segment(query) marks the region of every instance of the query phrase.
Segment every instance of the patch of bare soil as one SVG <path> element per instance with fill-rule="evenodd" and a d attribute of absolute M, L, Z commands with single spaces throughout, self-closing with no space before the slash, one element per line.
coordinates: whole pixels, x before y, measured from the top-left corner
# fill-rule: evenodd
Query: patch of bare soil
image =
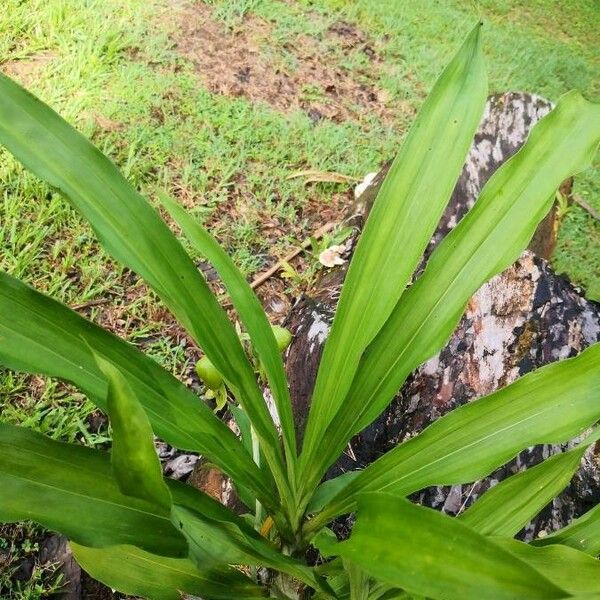
<path fill-rule="evenodd" d="M 55 53 L 47 51 L 31 55 L 25 58 L 10 60 L 0 63 L 0 71 L 12 78 L 16 79 L 23 85 L 28 86 L 34 79 L 38 77 L 43 70 L 47 68 L 56 57 Z"/>
<path fill-rule="evenodd" d="M 173 39 L 180 54 L 192 62 L 205 86 L 213 92 L 230 96 L 242 96 L 254 102 L 264 102 L 281 111 L 304 110 L 315 122 L 325 117 L 337 121 L 355 118 L 366 113 L 375 113 L 385 120 L 392 120 L 395 113 L 387 107 L 387 92 L 376 87 L 381 63 L 373 44 L 356 26 L 342 21 L 335 23 L 319 38 L 302 34 L 286 42 L 278 51 L 271 40 L 273 27 L 269 22 L 252 15 L 246 15 L 241 26 L 231 31 L 212 16 L 212 7 L 203 3 L 191 5 L 185 5 L 169 17 L 175 21 Z M 358 72 L 348 70 L 339 64 L 339 54 L 347 55 L 351 52 L 361 52 L 366 58 L 368 66 Z"/>
<path fill-rule="evenodd" d="M 129 598 L 129 596 L 122 596 L 113 593 L 110 588 L 95 580 L 84 571 L 82 571 L 81 578 L 81 600 L 115 600 L 118 598 Z"/>

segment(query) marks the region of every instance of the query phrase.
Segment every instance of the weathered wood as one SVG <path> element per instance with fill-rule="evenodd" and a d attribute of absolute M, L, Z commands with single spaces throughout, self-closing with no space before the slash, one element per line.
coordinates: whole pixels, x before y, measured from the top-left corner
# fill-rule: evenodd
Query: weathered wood
<path fill-rule="evenodd" d="M 363 467 L 455 407 L 507 385 L 520 376 L 542 365 L 574 355 L 600 338 L 600 306 L 586 299 L 565 280 L 555 275 L 546 262 L 555 246 L 556 216 L 553 210 L 540 226 L 530 246 L 516 264 L 483 286 L 471 300 L 458 327 L 443 350 L 412 374 L 388 409 L 369 427 L 354 438 L 344 454 L 327 475 L 332 477 L 342 472 Z M 433 248 L 451 230 L 473 205 L 484 184 L 498 167 L 519 149 L 533 124 L 551 110 L 551 105 L 541 98 L 525 94 L 504 94 L 490 97 L 485 114 L 448 207 L 425 254 L 423 264 Z M 325 274 L 310 296 L 303 297 L 294 307 L 286 324 L 295 336 L 287 355 L 287 367 L 296 418 L 301 430 L 304 426 L 322 348 L 328 332 L 345 272 L 342 267 Z M 521 533 L 526 538 L 561 527 L 600 500 L 600 464 L 593 448 L 587 454 L 570 486 Z M 568 445 L 551 446 L 545 445 L 526 450 L 510 463 L 483 480 L 469 485 L 426 489 L 414 496 L 420 502 L 456 515 L 494 483 L 519 470 L 532 466 L 551 454 L 565 450 Z M 360 198 L 354 213 L 367 213 L 386 171 L 385 167 Z M 347 535 L 352 520 L 346 518 L 337 524 L 338 534 Z"/>
<path fill-rule="evenodd" d="M 39 553 L 39 563 L 46 566 L 57 565 L 57 569 L 56 573 L 62 575 L 62 585 L 59 593 L 55 594 L 56 600 L 78 600 L 82 598 L 81 569 L 70 550 L 67 538 L 58 534 L 54 534 L 47 538 L 41 545 Z"/>

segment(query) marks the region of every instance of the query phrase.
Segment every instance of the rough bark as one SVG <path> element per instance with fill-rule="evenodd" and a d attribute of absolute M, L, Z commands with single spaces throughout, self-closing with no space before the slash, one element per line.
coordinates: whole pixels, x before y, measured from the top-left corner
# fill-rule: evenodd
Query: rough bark
<path fill-rule="evenodd" d="M 540 366 L 574 355 L 600 339 L 600 306 L 586 299 L 564 279 L 555 275 L 545 260 L 551 255 L 556 237 L 556 213 L 552 211 L 539 227 L 530 247 L 514 265 L 482 287 L 471 300 L 458 327 L 445 347 L 411 375 L 388 409 L 369 427 L 354 438 L 341 458 L 329 472 L 328 477 L 365 466 L 455 407 L 492 392 Z M 473 205 L 482 187 L 496 169 L 520 148 L 533 125 L 551 109 L 551 105 L 541 98 L 525 94 L 505 94 L 491 96 L 465 165 L 446 211 L 424 257 L 423 264 L 434 247 L 451 230 Z M 297 423 L 303 429 L 322 349 L 333 316 L 345 270 L 341 268 L 327 273 L 309 296 L 302 297 L 292 311 L 287 323 L 295 337 L 287 356 L 287 366 Z M 600 463 L 597 450 L 592 448 L 586 455 L 578 472 L 568 488 L 543 511 L 520 535 L 528 539 L 563 526 L 600 501 Z M 550 455 L 567 449 L 567 445 L 537 446 L 522 453 L 515 459 L 483 480 L 462 486 L 430 488 L 415 495 L 417 502 L 455 514 L 463 510 L 494 483 L 517 471 L 534 465 Z M 367 213 L 387 170 L 387 164 L 363 194 L 353 212 L 358 215 Z M 353 521 L 348 518 L 337 523 L 338 533 L 345 536 Z M 568 182 L 563 191 L 569 192 Z"/>
<path fill-rule="evenodd" d="M 81 573 L 81 569 L 75 560 L 69 547 L 67 538 L 61 535 L 55 534 L 46 539 L 41 546 L 39 556 L 39 560 L 42 565 L 49 565 L 54 564 L 59 565 L 56 572 L 62 575 L 62 585 L 59 596 L 61 600 L 79 600 L 82 596 Z"/>

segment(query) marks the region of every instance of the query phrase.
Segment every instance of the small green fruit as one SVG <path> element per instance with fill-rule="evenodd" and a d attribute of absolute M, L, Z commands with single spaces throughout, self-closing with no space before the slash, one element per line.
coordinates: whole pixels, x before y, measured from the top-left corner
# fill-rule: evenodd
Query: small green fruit
<path fill-rule="evenodd" d="M 285 351 L 290 344 L 292 340 L 292 335 L 290 331 L 280 326 L 272 326 L 273 333 L 275 337 L 277 344 L 278 350 L 281 352 Z"/>
<path fill-rule="evenodd" d="M 220 372 L 216 368 L 207 356 L 203 356 L 195 365 L 196 372 L 207 388 L 215 391 L 221 388 L 223 384 L 223 378 Z"/>

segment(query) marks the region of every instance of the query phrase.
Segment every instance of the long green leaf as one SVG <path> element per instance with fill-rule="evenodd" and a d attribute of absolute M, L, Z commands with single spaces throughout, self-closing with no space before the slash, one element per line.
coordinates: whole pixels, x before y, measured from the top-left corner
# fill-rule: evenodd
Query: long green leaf
<path fill-rule="evenodd" d="M 132 544 L 154 553 L 180 556 L 187 555 L 187 544 L 177 528 L 171 525 L 170 509 L 156 503 L 123 494 L 119 488 L 109 454 L 76 445 L 57 442 L 37 433 L 18 427 L 0 424 L 0 447 L 2 454 L 0 465 L 0 482 L 7 495 L 0 508 L 0 520 L 7 521 L 30 519 L 63 533 L 75 541 L 87 546 L 102 547 L 109 545 Z M 215 524 L 211 533 L 220 532 L 222 540 L 227 540 L 231 549 L 237 544 L 245 544 L 265 553 L 274 562 L 279 559 L 279 553 L 240 517 L 212 498 L 178 481 L 163 480 L 168 486 L 168 494 L 181 510 L 192 512 L 201 520 Z M 281 560 L 295 566 L 296 562 L 282 556 Z M 206 544 L 215 546 L 219 540 L 208 539 Z"/>
<path fill-rule="evenodd" d="M 2 494 L 0 505 L 0 522 L 12 522 L 22 520 L 33 520 L 50 529 L 58 531 L 80 544 L 96 547 L 125 544 L 130 544 L 157 554 L 182 557 L 187 555 L 188 549 L 185 539 L 172 525 L 168 511 L 153 503 L 122 494 L 112 472 L 109 455 L 80 446 L 57 442 L 23 428 L 0 424 L 0 487 Z"/>
<path fill-rule="evenodd" d="M 344 561 L 344 569 L 348 576 L 350 592 L 350 600 L 369 600 L 370 584 L 370 578 L 363 570 L 355 564 L 349 561 Z"/>
<path fill-rule="evenodd" d="M 152 429 L 144 410 L 120 370 L 111 363 L 99 355 L 95 355 L 96 362 L 108 381 L 107 401 L 112 431 L 111 463 L 114 475 L 122 492 L 127 495 L 151 501 L 166 511 L 170 511 L 172 502 L 171 496 L 163 479 L 162 469 L 154 446 Z"/>
<path fill-rule="evenodd" d="M 209 564 L 252 564 L 266 566 L 290 575 L 330 595 L 330 590 L 323 580 L 315 574 L 313 570 L 297 560 L 283 554 L 264 538 L 244 519 L 236 515 L 216 500 L 188 486 L 176 481 L 170 481 L 169 486 L 173 499 L 174 507 L 171 518 L 189 539 L 191 554 L 198 562 L 199 566 L 203 567 L 202 560 L 207 560 Z"/>
<path fill-rule="evenodd" d="M 312 514 L 320 511 L 336 497 L 345 488 L 355 479 L 360 475 L 360 471 L 349 471 L 338 476 L 332 479 L 327 480 L 320 484 L 311 498 L 306 510 L 307 513 Z"/>
<path fill-rule="evenodd" d="M 540 548 L 516 540 L 495 538 L 494 542 L 534 568 L 554 584 L 575 596 L 579 595 L 592 594 L 596 597 L 600 597 L 600 562 L 584 553 L 568 547 L 556 545 Z"/>
<path fill-rule="evenodd" d="M 277 433 L 248 359 L 233 327 L 203 278 L 176 238 L 147 201 L 135 191 L 118 170 L 102 153 L 50 108 L 7 77 L 0 73 L 0 141 L 24 166 L 58 190 L 89 221 L 100 241 L 112 256 L 135 271 L 147 281 L 206 353 L 225 378 L 241 404 L 246 409 L 263 444 L 263 451 L 281 490 L 287 489 L 284 468 Z"/>
<path fill-rule="evenodd" d="M 334 517 L 352 510 L 356 494 L 367 491 L 387 491 L 400 495 L 407 495 L 430 485 L 449 485 L 474 481 L 486 475 L 515 456 L 522 449 L 535 444 L 564 442 L 581 433 L 600 419 L 600 344 L 595 344 L 576 357 L 546 366 L 521 378 L 512 384 L 490 395 L 460 407 L 435 422 L 418 435 L 389 452 L 365 469 L 356 479 L 352 480 L 308 526 L 308 531 L 316 531 Z"/>
<path fill-rule="evenodd" d="M 271 568 L 290 575 L 314 588 L 327 592 L 327 586 L 314 572 L 311 568 L 277 550 L 274 546 L 241 520 L 225 519 L 213 519 L 194 511 L 191 507 L 174 504 L 172 512 L 173 521 L 184 534 L 189 543 L 191 556 L 195 561 L 199 568 L 204 568 L 206 560 L 211 567 L 216 559 L 220 559 L 221 564 L 241 564 Z"/>
<path fill-rule="evenodd" d="M 537 546 L 543 546 L 557 544 L 568 546 L 594 556 L 600 556 L 600 503 L 577 519 L 567 526 L 547 536 L 536 539 L 532 543 Z"/>
<path fill-rule="evenodd" d="M 459 321 L 468 300 L 483 283 L 509 266 L 526 247 L 538 224 L 550 208 L 556 190 L 563 180 L 583 170 L 590 164 L 600 140 L 600 106 L 589 103 L 575 91 L 562 97 L 554 110 L 534 127 L 525 145 L 491 177 L 474 206 L 454 230 L 449 233 L 432 254 L 423 274 L 400 299 L 390 317 L 364 354 L 347 397 L 324 437 L 327 442 L 326 449 L 320 446 L 321 465 L 313 463 L 314 479 L 319 478 L 343 450 L 348 440 L 380 414 L 394 397 L 409 374 L 444 345 Z"/>
<path fill-rule="evenodd" d="M 473 531 L 455 519 L 433 510 L 415 505 L 401 498 L 385 493 L 361 494 L 358 500 L 358 516 L 350 539 L 337 545 L 335 552 L 345 560 L 355 563 L 372 576 L 391 585 L 428 598 L 448 600 L 480 600 L 484 598 L 508 600 L 564 598 L 570 596 L 526 563 L 487 538 Z"/>
<path fill-rule="evenodd" d="M 199 570 L 190 559 L 174 559 L 145 552 L 136 547 L 124 545 L 104 548 L 90 548 L 71 542 L 70 546 L 77 561 L 93 578 L 123 593 L 134 596 L 139 596 L 152 600 L 182 600 L 182 593 L 204 598 L 208 600 L 230 600 L 234 598 L 241 600 L 253 600 L 266 597 L 266 588 L 260 588 L 236 569 L 204 571 Z"/>
<path fill-rule="evenodd" d="M 381 188 L 362 233 L 347 275 L 331 331 L 325 346 L 312 400 L 303 446 L 301 464 L 303 469 L 308 468 L 315 454 L 321 453 L 321 443 L 326 429 L 347 394 L 362 353 L 385 322 L 405 288 L 425 249 L 448 201 L 461 169 L 484 108 L 487 91 L 487 82 L 480 42 L 480 24 L 478 24 L 441 75 L 419 113 Z M 308 483 L 301 473 L 303 486 Z"/>
<path fill-rule="evenodd" d="M 509 477 L 489 490 L 457 518 L 474 530 L 484 535 L 491 536 L 511 537 L 515 535 L 554 498 L 566 487 L 581 463 L 582 458 L 590 444 L 596 441 L 598 432 L 572 450 L 555 455 L 536 466 Z"/>
<path fill-rule="evenodd" d="M 105 357 L 120 368 L 134 392 L 142 404 L 156 434 L 175 447 L 203 454 L 238 483 L 253 491 L 266 507 L 274 507 L 274 494 L 272 482 L 257 468 L 250 455 L 227 426 L 219 420 L 203 402 L 157 363 L 137 350 L 131 345 L 102 329 L 56 301 L 36 291 L 0 271 L 0 364 L 15 370 L 38 373 L 60 378 L 71 382 L 84 392 L 99 408 L 106 411 L 107 380 L 95 361 L 91 350 Z"/>
<path fill-rule="evenodd" d="M 174 499 L 174 506 L 171 512 L 171 519 L 187 538 L 190 544 L 190 555 L 201 569 L 223 566 L 229 564 L 243 564 L 242 551 L 238 548 L 237 539 L 246 536 L 253 539 L 259 534 L 242 518 L 233 513 L 223 505 L 205 494 L 199 494 L 189 486 L 185 485 L 171 486 Z M 192 515 L 200 522 L 195 525 L 195 537 L 189 535 L 188 515 Z"/>
<path fill-rule="evenodd" d="M 381 582 L 374 582 L 369 600 L 410 600 L 414 597 L 401 590 L 392 587 Z"/>
<path fill-rule="evenodd" d="M 160 200 L 172 217 L 181 227 L 187 237 L 196 249 L 214 266 L 227 289 L 240 318 L 250 335 L 253 346 L 261 361 L 273 394 L 282 430 L 288 464 L 293 465 L 296 459 L 296 437 L 290 397 L 282 360 L 274 335 L 264 310 L 256 295 L 242 274 L 216 240 L 176 202 L 166 195 L 161 195 Z"/>

